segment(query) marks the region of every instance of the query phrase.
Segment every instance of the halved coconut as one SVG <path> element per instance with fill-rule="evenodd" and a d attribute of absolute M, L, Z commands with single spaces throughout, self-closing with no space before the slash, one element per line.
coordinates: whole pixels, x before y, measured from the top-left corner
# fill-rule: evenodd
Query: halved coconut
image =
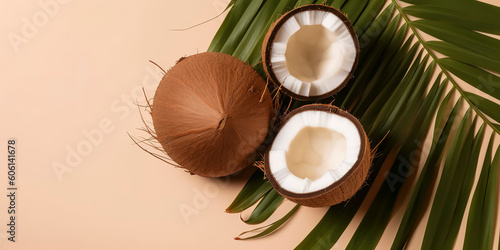
<path fill-rule="evenodd" d="M 287 95 L 300 100 L 314 100 L 321 99 L 331 96 L 341 90 L 351 78 L 358 62 L 359 44 L 355 31 L 347 17 L 334 8 L 322 5 L 307 5 L 295 9 L 285 14 L 272 25 L 264 40 L 262 54 L 264 68 L 268 77 Z"/>
<path fill-rule="evenodd" d="M 208 52 L 184 58 L 168 71 L 162 80 L 155 94 L 152 112 L 153 123 L 157 139 L 170 158 L 183 168 L 193 174 L 209 177 L 218 177 L 232 174 L 252 164 L 259 155 L 259 151 L 267 135 L 273 113 L 273 108 L 270 94 L 262 77 L 249 65 L 234 57 L 222 53 Z"/>
<path fill-rule="evenodd" d="M 312 207 L 318 207 L 329 206 L 343 202 L 353 196 L 362 186 L 369 172 L 372 158 L 368 139 L 365 132 L 357 119 L 346 112 L 334 106 L 321 104 L 305 105 L 293 111 L 286 116 L 265 158 L 265 171 L 268 179 L 276 190 L 285 197 L 299 204 Z"/>

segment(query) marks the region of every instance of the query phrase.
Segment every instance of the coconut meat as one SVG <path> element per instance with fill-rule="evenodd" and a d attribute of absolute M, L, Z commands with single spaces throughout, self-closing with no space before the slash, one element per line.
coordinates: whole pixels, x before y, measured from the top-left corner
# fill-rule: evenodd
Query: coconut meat
<path fill-rule="evenodd" d="M 324 189 L 340 179 L 356 164 L 361 150 L 361 140 L 359 131 L 355 124 L 347 118 L 336 114 L 322 111 L 305 111 L 295 115 L 285 124 L 277 135 L 269 152 L 269 161 L 270 171 L 278 184 L 285 190 L 296 193 L 308 193 Z"/>
<path fill-rule="evenodd" d="M 298 13 L 286 20 L 276 35 L 272 45 L 270 61 L 275 75 L 285 88 L 299 95 L 306 96 L 317 96 L 328 93 L 340 86 L 348 76 L 356 60 L 356 50 L 355 43 L 347 27 L 340 18 L 331 12 L 318 10 L 308 10 Z"/>

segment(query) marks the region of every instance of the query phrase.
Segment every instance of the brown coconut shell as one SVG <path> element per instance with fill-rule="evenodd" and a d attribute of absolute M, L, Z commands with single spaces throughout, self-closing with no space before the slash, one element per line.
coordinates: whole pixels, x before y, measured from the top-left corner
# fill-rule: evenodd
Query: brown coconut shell
<path fill-rule="evenodd" d="M 267 136 L 273 112 L 271 97 L 264 81 L 252 67 L 236 58 L 225 54 L 213 52 L 208 52 L 187 57 L 181 60 L 165 74 L 155 94 L 152 112 L 153 124 L 157 138 L 170 158 L 192 174 L 209 177 L 218 177 L 232 174 L 252 164 L 258 155 L 258 150 Z"/>
<path fill-rule="evenodd" d="M 288 199 L 298 204 L 310 207 L 324 207 L 338 204 L 349 199 L 362 187 L 368 176 L 371 167 L 372 157 L 369 140 L 361 124 L 355 117 L 343 110 L 335 106 L 323 104 L 306 105 L 294 110 L 285 117 L 279 128 L 278 133 L 294 115 L 307 111 L 320 111 L 332 113 L 346 118 L 352 121 L 357 128 L 361 139 L 360 153 L 356 162 L 348 172 L 340 179 L 324 189 L 313 192 L 300 194 L 289 191 L 281 187 L 272 174 L 270 170 L 269 161 L 269 151 L 265 156 L 265 170 L 266 176 L 276 191 Z"/>
<path fill-rule="evenodd" d="M 345 15 L 335 8 L 329 6 L 316 4 L 310 4 L 312 5 L 307 5 L 296 8 L 286 13 L 272 24 L 265 37 L 263 42 L 262 53 L 263 67 L 267 76 L 274 84 L 278 88 L 285 94 L 295 99 L 303 101 L 307 101 L 324 99 L 334 95 L 344 88 L 353 77 L 354 72 L 357 66 L 359 58 L 360 47 L 357 35 L 349 19 Z M 316 96 L 303 96 L 295 93 L 284 87 L 275 74 L 272 67 L 271 58 L 272 45 L 278 32 L 286 21 L 298 13 L 311 10 L 326 11 L 335 15 L 343 21 L 349 31 L 354 42 L 357 53 L 355 61 L 351 69 L 349 74 L 339 86 L 327 93 Z"/>

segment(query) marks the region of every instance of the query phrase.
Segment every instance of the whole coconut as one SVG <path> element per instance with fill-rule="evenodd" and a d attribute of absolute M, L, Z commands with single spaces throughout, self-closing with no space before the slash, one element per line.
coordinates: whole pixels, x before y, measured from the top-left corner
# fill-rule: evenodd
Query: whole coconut
<path fill-rule="evenodd" d="M 153 123 L 157 138 L 169 157 L 183 168 L 193 174 L 209 177 L 218 177 L 232 174 L 250 165 L 258 156 L 259 148 L 267 136 L 270 123 L 273 114 L 271 97 L 264 81 L 252 67 L 236 58 L 225 54 L 213 52 L 207 52 L 184 58 L 168 71 L 162 80 L 155 94 L 152 113 Z"/>

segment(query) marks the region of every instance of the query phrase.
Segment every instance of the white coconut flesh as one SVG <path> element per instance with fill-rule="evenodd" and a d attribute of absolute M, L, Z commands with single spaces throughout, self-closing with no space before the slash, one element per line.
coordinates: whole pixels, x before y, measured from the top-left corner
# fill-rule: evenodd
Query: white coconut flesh
<path fill-rule="evenodd" d="M 349 30 L 342 20 L 331 12 L 316 10 L 307 10 L 294 15 L 285 22 L 277 33 L 272 45 L 270 60 L 274 74 L 284 87 L 294 93 L 303 96 L 319 96 L 330 92 L 340 86 L 348 76 L 356 60 L 356 46 Z"/>
<path fill-rule="evenodd" d="M 277 135 L 270 149 L 269 156 L 269 166 L 271 174 L 279 185 L 285 190 L 299 194 L 314 192 L 328 187 L 343 177 L 356 163 L 361 152 L 361 140 L 359 131 L 355 124 L 347 118 L 333 113 L 322 111 L 304 111 L 293 116 L 282 128 Z"/>

